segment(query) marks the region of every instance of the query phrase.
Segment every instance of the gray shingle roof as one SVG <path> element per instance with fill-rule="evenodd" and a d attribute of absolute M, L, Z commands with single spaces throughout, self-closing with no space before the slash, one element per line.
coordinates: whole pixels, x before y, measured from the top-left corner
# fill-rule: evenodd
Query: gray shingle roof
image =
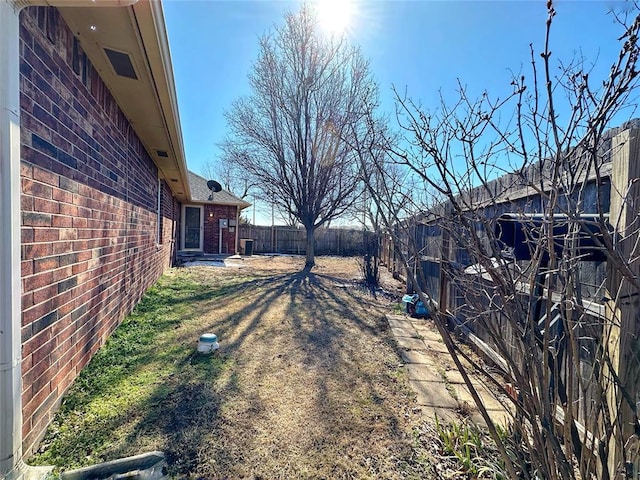
<path fill-rule="evenodd" d="M 219 192 L 212 193 L 207 186 L 207 179 L 189 171 L 189 182 L 191 193 L 191 201 L 204 203 L 230 205 L 238 205 L 242 209 L 251 205 L 249 203 L 243 200 L 224 189 Z"/>

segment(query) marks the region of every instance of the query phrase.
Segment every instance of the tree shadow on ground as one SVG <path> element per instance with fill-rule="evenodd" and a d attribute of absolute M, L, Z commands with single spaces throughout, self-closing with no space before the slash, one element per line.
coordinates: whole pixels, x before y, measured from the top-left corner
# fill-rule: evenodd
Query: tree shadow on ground
<path fill-rule="evenodd" d="M 198 302 L 185 317 L 166 322 L 138 358 L 127 376 L 146 369 L 160 358 L 168 368 L 142 403 L 120 413 L 107 428 L 115 432 L 124 429 L 129 433 L 113 446 L 100 447 L 106 460 L 154 449 L 165 450 L 173 475 L 208 478 L 283 477 L 296 478 L 313 472 L 326 477 L 386 477 L 412 454 L 403 424 L 408 395 L 400 381 L 399 361 L 382 312 L 371 304 L 372 299 L 361 289 L 344 288 L 344 279 L 306 271 L 266 276 L 215 286 L 194 287 L 179 303 Z M 195 353 L 197 335 L 204 331 L 215 331 L 223 346 L 216 355 L 205 356 Z M 161 311 L 177 306 L 169 298 L 158 302 Z M 108 389 L 99 388 L 88 396 L 89 400 L 108 393 Z"/>
<path fill-rule="evenodd" d="M 237 461 L 232 452 L 212 445 L 209 440 L 219 426 L 219 411 L 225 400 L 238 394 L 238 374 L 235 370 L 225 377 L 222 385 L 213 386 L 229 363 L 234 363 L 235 352 L 260 323 L 260 318 L 281 293 L 281 284 L 289 279 L 287 274 L 274 276 L 248 281 L 225 287 L 225 298 L 217 298 L 213 303 L 210 297 L 202 297 L 202 307 L 180 323 L 186 326 L 197 317 L 202 317 L 206 312 L 228 304 L 237 295 L 247 296 L 247 292 L 261 292 L 260 296 L 233 314 L 195 329 L 191 328 L 156 344 L 156 349 L 146 353 L 145 363 L 154 361 L 159 352 L 172 350 L 169 342 L 181 345 L 180 354 L 166 360 L 173 363 L 172 373 L 158 386 L 148 402 L 151 407 L 137 423 L 124 443 L 109 453 L 114 458 L 129 454 L 130 445 L 145 436 L 164 438 L 163 444 L 158 447 L 165 451 L 173 473 L 179 475 L 187 475 L 197 470 L 202 462 L 223 465 Z M 215 355 L 200 355 L 195 349 L 199 332 L 215 330 L 220 339 L 229 339 L 235 336 L 237 340 L 225 342 L 223 351 Z M 248 410 L 256 412 L 263 410 L 258 397 L 248 400 Z M 238 318 L 255 317 L 251 322 L 239 329 Z M 214 454 L 207 453 L 208 447 L 213 447 Z"/>
<path fill-rule="evenodd" d="M 246 288 L 241 291 L 248 296 L 246 304 L 229 315 L 207 325 L 225 340 L 222 355 L 235 360 L 233 384 L 227 384 L 219 390 L 209 408 L 189 413 L 200 404 L 181 407 L 186 415 L 205 419 L 178 427 L 170 420 L 163 422 L 164 434 L 189 444 L 176 449 L 176 455 L 169 455 L 178 474 L 192 474 L 212 478 L 222 477 L 226 471 L 231 477 L 284 475 L 299 476 L 302 470 L 296 451 L 304 445 L 306 468 L 320 468 L 331 457 L 335 476 L 362 475 L 366 470 L 381 471 L 388 458 L 366 454 L 368 442 L 395 444 L 387 457 L 410 455 L 398 416 L 403 414 L 396 403 L 386 401 L 389 388 L 397 388 L 398 359 L 383 316 L 369 307 L 370 297 L 358 289 L 345 289 L 334 286 L 345 283 L 343 279 L 304 271 L 275 277 L 255 288 L 255 295 L 248 294 Z M 370 345 L 367 362 L 382 362 L 382 374 L 380 364 L 362 368 L 359 347 L 351 341 L 362 335 Z M 294 399 L 284 408 L 274 404 L 273 393 L 288 399 L 287 389 L 314 397 L 310 402 Z M 275 350 L 254 365 L 250 351 L 261 338 Z M 272 382 L 280 383 L 272 389 L 248 388 L 245 382 Z M 290 425 L 299 417 L 306 418 L 309 423 L 302 432 Z M 272 307 L 282 302 L 286 307 L 273 319 Z M 223 416 L 220 411 L 228 408 L 237 410 L 235 415 Z M 292 411 L 290 419 L 275 418 L 274 410 L 280 415 L 289 415 Z M 385 349 L 393 354 L 384 357 L 377 354 Z M 270 452 L 269 458 L 257 453 L 263 449 Z M 368 467 L 357 466 L 366 456 Z M 290 378 L 282 377 L 281 372 L 294 372 Z M 247 378 L 247 369 L 253 369 L 253 378 Z M 175 392 L 185 388 L 176 384 Z"/>

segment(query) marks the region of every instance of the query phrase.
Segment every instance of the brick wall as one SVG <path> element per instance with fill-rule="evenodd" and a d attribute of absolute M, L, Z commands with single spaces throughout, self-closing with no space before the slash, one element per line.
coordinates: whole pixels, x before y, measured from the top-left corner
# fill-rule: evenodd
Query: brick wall
<path fill-rule="evenodd" d="M 237 210 L 237 206 L 217 205 L 205 205 L 204 212 L 204 230 L 203 249 L 205 253 L 219 253 L 220 241 L 220 236 L 219 220 L 225 218 L 231 221 L 236 221 Z M 236 225 L 231 232 L 229 228 L 222 230 L 222 253 L 226 253 L 235 254 L 235 241 L 236 235 L 235 231 Z M 209 215 L 213 212 L 213 216 Z"/>
<path fill-rule="evenodd" d="M 20 53 L 22 231 L 22 301 L 23 445 L 27 456 L 43 433 L 68 386 L 146 290 L 169 265 L 175 250 L 175 224 L 179 207 L 166 184 L 157 180 L 157 170 L 133 129 L 55 8 L 33 7 L 22 10 L 20 24 Z M 157 213 L 158 188 L 161 188 L 162 219 L 159 233 Z"/>

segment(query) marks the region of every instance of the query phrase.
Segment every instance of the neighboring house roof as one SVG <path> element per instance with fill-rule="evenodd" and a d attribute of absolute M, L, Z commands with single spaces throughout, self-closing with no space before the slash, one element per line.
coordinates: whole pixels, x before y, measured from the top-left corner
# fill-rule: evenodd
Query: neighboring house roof
<path fill-rule="evenodd" d="M 237 205 L 241 209 L 243 209 L 250 206 L 251 204 L 234 195 L 228 191 L 223 189 L 218 192 L 212 192 L 207 185 L 208 180 L 190 171 L 189 172 L 189 181 L 192 201 L 200 203 L 231 205 Z"/>
<path fill-rule="evenodd" d="M 63 17 L 81 43 L 83 49 L 109 89 L 158 168 L 160 176 L 164 178 L 178 200 L 187 202 L 190 197 L 188 171 L 186 164 L 167 34 L 160 0 L 141 1 L 133 0 L 102 0 L 98 2 L 87 0 L 46 0 L 48 4 L 58 7 Z M 43 3 L 33 0 L 24 0 L 28 3 Z"/>

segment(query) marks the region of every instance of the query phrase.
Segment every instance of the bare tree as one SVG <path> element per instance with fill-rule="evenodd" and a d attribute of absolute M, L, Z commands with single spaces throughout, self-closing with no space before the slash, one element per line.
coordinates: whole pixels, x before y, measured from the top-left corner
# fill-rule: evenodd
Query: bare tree
<path fill-rule="evenodd" d="M 401 168 L 393 162 L 388 160 L 387 152 L 391 150 L 398 141 L 398 137 L 390 131 L 388 119 L 375 117 L 374 112 L 367 112 L 367 127 L 360 135 L 353 135 L 351 139 L 346 140 L 354 151 L 361 165 L 361 174 L 364 187 L 361 197 L 362 201 L 355 205 L 353 213 L 356 221 L 361 222 L 364 230 L 363 239 L 364 254 L 360 264 L 364 279 L 366 285 L 373 289 L 379 286 L 379 268 L 382 240 L 385 228 L 385 219 L 392 218 L 398 218 L 403 209 L 402 192 L 409 184 Z M 392 200 L 384 202 L 380 199 Z"/>
<path fill-rule="evenodd" d="M 350 146 L 354 135 L 360 135 L 366 128 L 366 114 L 377 104 L 377 87 L 370 74 L 368 63 L 357 48 L 348 45 L 343 37 L 327 36 L 320 30 L 314 10 L 304 3 L 299 12 L 287 14 L 284 25 L 260 40 L 260 54 L 249 77 L 252 94 L 236 101 L 226 115 L 230 132 L 224 146 L 226 157 L 280 209 L 303 225 L 306 231 L 306 269 L 314 266 L 314 232 L 320 226 L 344 214 L 354 203 L 360 190 L 359 163 Z"/>
<path fill-rule="evenodd" d="M 232 162 L 230 162 L 223 158 L 216 161 L 210 161 L 205 164 L 202 171 L 202 175 L 206 178 L 218 181 L 224 189 L 232 193 L 242 199 L 246 199 L 249 195 L 255 186 L 245 174 Z"/>
<path fill-rule="evenodd" d="M 631 122 L 611 131 L 611 123 L 633 115 L 636 99 L 639 20 L 637 7 L 616 18 L 621 26 L 621 51 L 603 82 L 595 82 L 579 59 L 556 70 L 551 55 L 552 24 L 556 12 L 549 1 L 546 42 L 539 55 L 532 46 L 530 80 L 522 74 L 513 79 L 513 93 L 504 100 L 492 100 L 487 94 L 472 100 L 460 86 L 458 103 L 451 105 L 443 101 L 438 111 L 426 112 L 406 97 L 398 96 L 399 119 L 408 147 L 401 149 L 387 144 L 388 157 L 376 167 L 381 176 L 388 170 L 385 162 L 392 161 L 423 186 L 412 194 L 398 181 L 392 190 L 371 188 L 409 279 L 423 301 L 433 307 L 435 323 L 497 445 L 508 477 L 534 479 L 635 478 L 640 463 L 638 403 L 640 396 L 640 317 L 638 308 L 640 239 L 640 207 L 639 172 L 640 124 Z M 503 371 L 508 380 L 488 370 L 492 390 L 501 391 L 513 418 L 509 436 L 501 435 L 492 422 L 451 335 L 451 328 L 482 338 L 491 351 L 484 351 Z M 404 216 L 396 214 L 398 199 L 414 213 Z M 505 389 L 506 380 L 515 384 L 515 389 Z"/>

